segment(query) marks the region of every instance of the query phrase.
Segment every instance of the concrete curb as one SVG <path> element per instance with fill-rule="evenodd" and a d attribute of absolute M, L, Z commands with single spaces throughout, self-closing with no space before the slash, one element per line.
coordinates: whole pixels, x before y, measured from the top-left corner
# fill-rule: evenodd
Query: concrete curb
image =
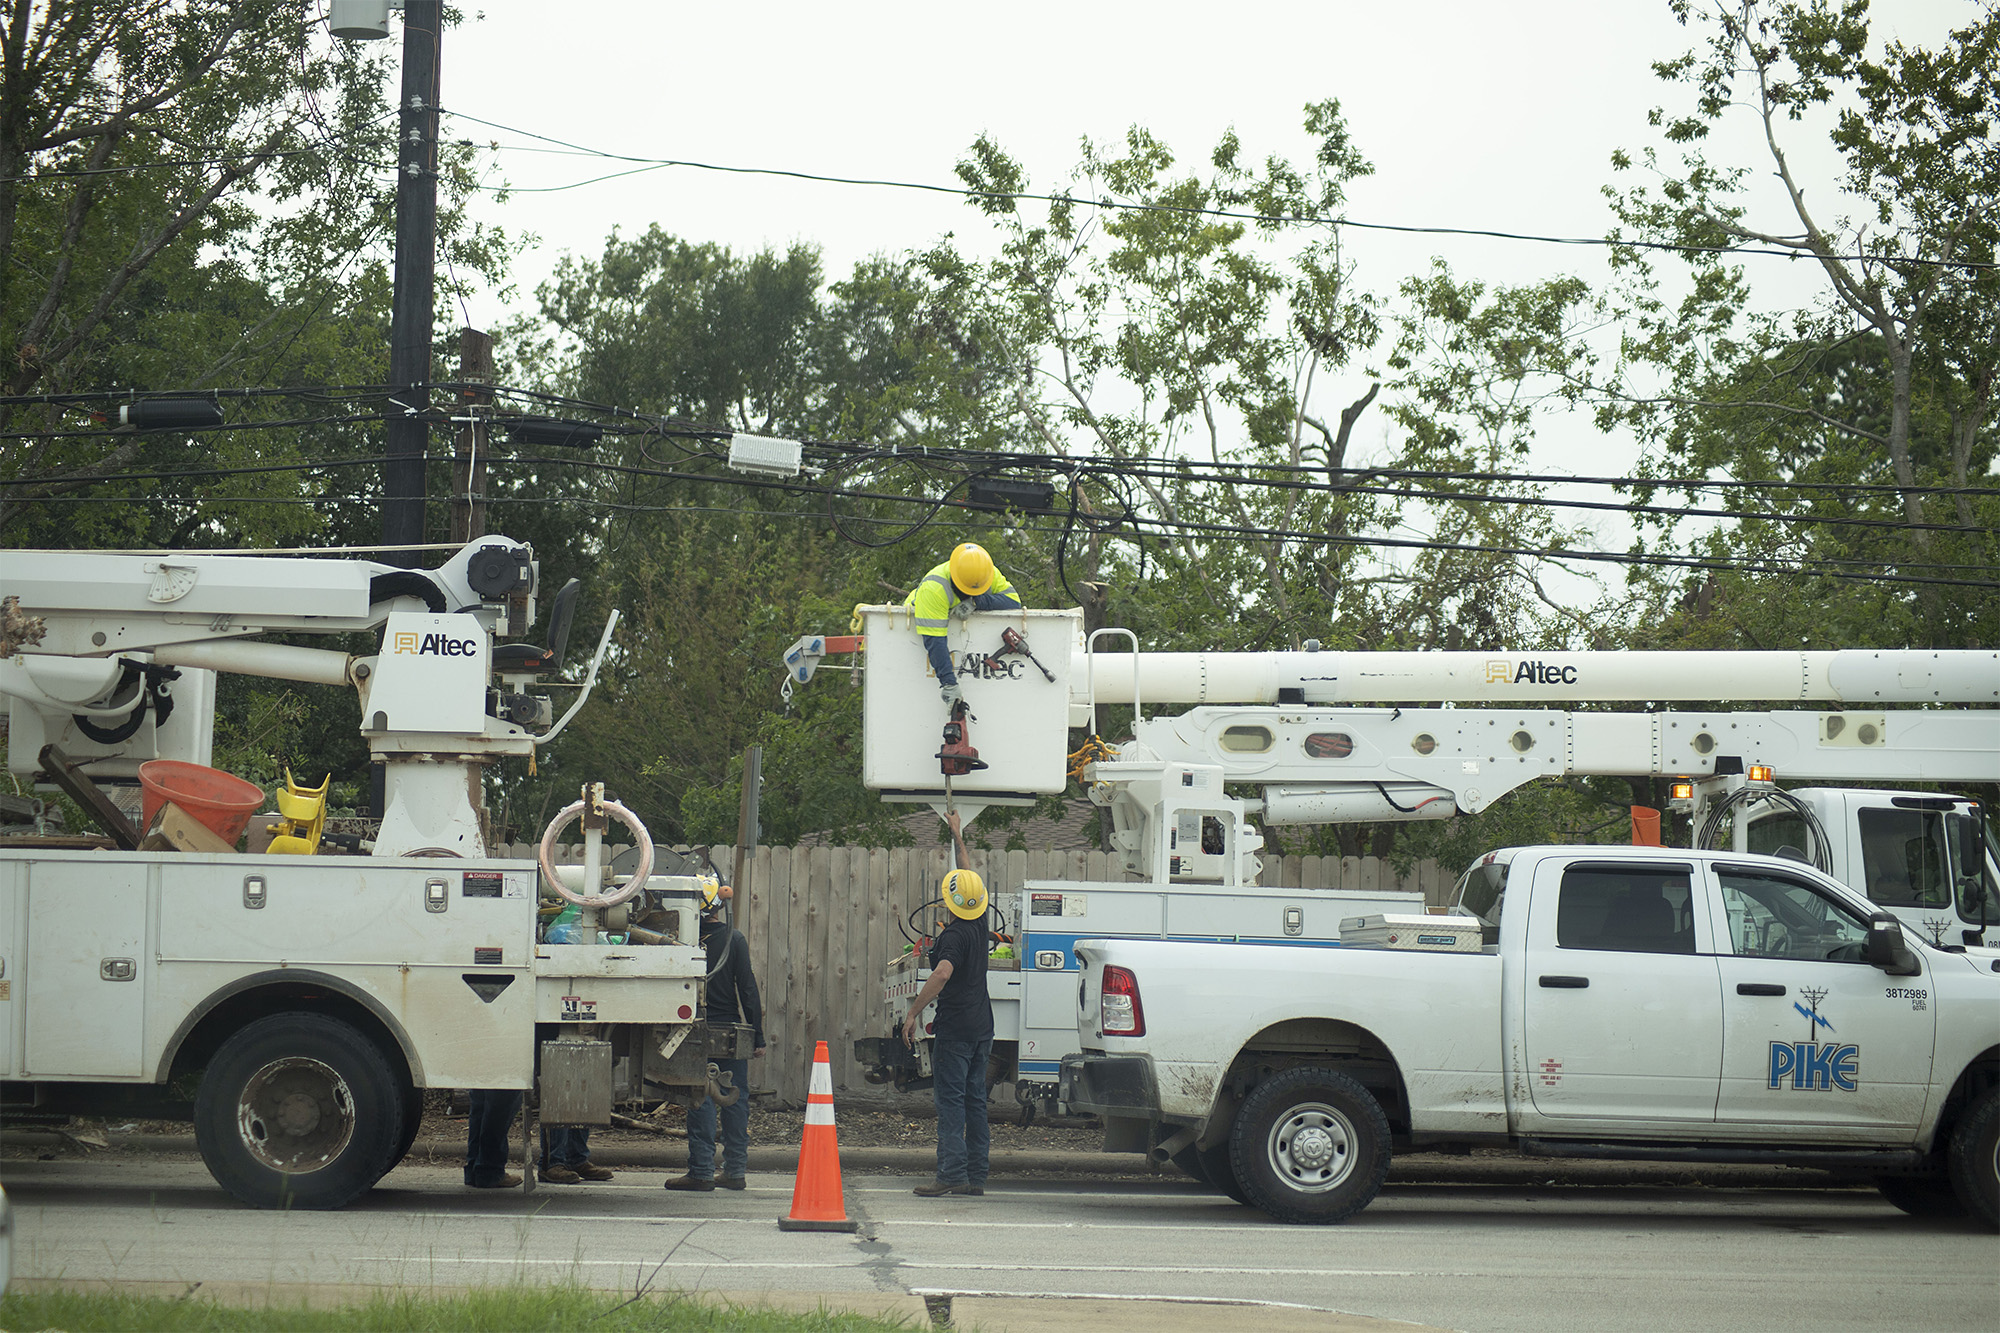
<path fill-rule="evenodd" d="M 1457 1185 L 1499 1188 L 1563 1186 L 1812 1190 L 1873 1188 L 1865 1182 L 1816 1169 L 1753 1165 L 1697 1164 L 1531 1158 L 1500 1154 L 1465 1155 L 1411 1154 L 1393 1158 L 1387 1180 L 1390 1185 Z M 995 1176 L 1078 1176 L 1181 1180 L 1175 1167 L 1154 1168 L 1139 1154 L 1069 1151 L 995 1150 L 990 1157 Z M 935 1156 L 931 1147 L 842 1147 L 839 1154 L 843 1172 L 925 1175 L 934 1170 Z M 606 1167 L 675 1172 L 686 1170 L 685 1141 L 675 1139 L 656 1144 L 607 1143 L 593 1150 L 593 1160 Z M 193 1134 L 112 1133 L 106 1135 L 112 1149 L 197 1154 Z M 757 1172 L 786 1173 L 796 1171 L 799 1148 L 794 1145 L 752 1145 L 748 1168 Z M 429 1136 L 414 1142 L 409 1159 L 437 1164 L 463 1161 L 464 1138 Z M 19 1147 L 62 1146 L 73 1141 L 53 1131 L 21 1130 L 6 1133 L 7 1145 Z"/>

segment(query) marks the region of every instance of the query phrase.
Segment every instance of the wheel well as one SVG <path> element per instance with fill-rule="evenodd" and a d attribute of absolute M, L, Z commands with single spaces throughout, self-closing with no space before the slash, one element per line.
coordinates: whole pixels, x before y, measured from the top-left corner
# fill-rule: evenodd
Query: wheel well
<path fill-rule="evenodd" d="M 358 999 L 325 984 L 306 979 L 284 979 L 252 985 L 222 996 L 183 1034 L 174 1048 L 168 1082 L 173 1087 L 187 1086 L 190 1098 L 195 1081 L 227 1039 L 253 1021 L 280 1013 L 314 1013 L 346 1021 L 378 1046 L 393 1072 L 406 1088 L 414 1084 L 412 1067 L 400 1040 L 383 1019 Z"/>
<path fill-rule="evenodd" d="M 1952 1130 L 1965 1108 L 1975 1102 L 1989 1090 L 2000 1084 L 2000 1045 L 1988 1049 L 1968 1063 L 1955 1082 L 1941 1111 L 1933 1141 L 1934 1148 L 1941 1151 L 1943 1145 L 1949 1142 Z"/>
<path fill-rule="evenodd" d="M 1399 1066 L 1387 1045 L 1367 1029 L 1343 1020 L 1305 1018 L 1280 1021 L 1254 1035 L 1239 1053 L 1221 1083 L 1201 1144 L 1206 1147 L 1221 1140 L 1243 1099 L 1260 1083 L 1285 1070 L 1306 1065 L 1331 1067 L 1355 1079 L 1375 1097 L 1395 1134 L 1406 1134 L 1409 1129 L 1409 1102 Z"/>

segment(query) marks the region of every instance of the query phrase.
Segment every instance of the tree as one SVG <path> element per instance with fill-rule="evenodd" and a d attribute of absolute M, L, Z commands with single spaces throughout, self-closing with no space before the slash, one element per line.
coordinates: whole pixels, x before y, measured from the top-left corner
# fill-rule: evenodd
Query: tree
<path fill-rule="evenodd" d="M 1281 234 L 1297 236 L 1297 220 L 1337 216 L 1348 184 L 1373 170 L 1352 142 L 1336 101 L 1307 107 L 1304 127 L 1315 142 L 1315 161 L 1303 170 L 1276 156 L 1249 165 L 1233 132 L 1217 143 L 1204 176 L 1182 174 L 1169 147 L 1136 126 L 1119 146 L 1086 144 L 1082 161 L 1040 219 L 1027 216 L 1025 171 L 989 138 L 977 140 L 958 172 L 1001 237 L 1000 257 L 974 266 L 943 245 L 925 258 L 935 272 L 977 284 L 981 305 L 1019 368 L 1014 405 L 1020 421 L 1049 455 L 1085 453 L 1152 465 L 1128 470 L 1129 492 L 1114 489 L 1083 497 L 1089 510 L 1169 525 L 1121 559 L 1095 533 L 1069 553 L 1067 588 L 1084 605 L 1090 627 L 1142 618 L 1172 641 L 1205 624 L 1210 646 L 1301 641 L 1332 619 L 1314 584 L 1301 587 L 1284 576 L 1297 539 L 1257 537 L 1273 528 L 1324 530 L 1326 496 L 1296 489 L 1259 512 L 1254 489 L 1213 485 L 1213 472 L 1174 467 L 1182 454 L 1245 470 L 1244 477 L 1294 476 L 1318 450 L 1330 470 L 1342 467 L 1355 420 L 1375 395 L 1366 391 L 1332 427 L 1319 404 L 1323 382 L 1373 345 L 1379 333 L 1373 298 L 1354 289 L 1337 228 L 1322 220 L 1299 245 L 1273 244 Z M 1147 604 L 1139 574 L 1148 561 L 1159 567 L 1177 594 Z M 1233 531 L 1236 541 L 1199 537 L 1180 525 L 1193 516 Z M 1340 568 L 1348 554 L 1336 546 L 1316 548 L 1329 565 Z M 1125 602 L 1115 613 L 1105 605 L 1114 585 Z"/>
<path fill-rule="evenodd" d="M 566 259 L 539 293 L 543 316 L 509 331 L 509 357 L 540 388 L 627 409 L 659 424 L 660 430 L 607 437 L 592 459 L 495 458 L 491 506 L 495 522 L 536 543 L 548 578 L 587 572 L 584 623 L 598 623 L 615 606 L 626 616 L 602 692 L 537 784 L 514 784 L 509 799 L 530 813 L 582 777 L 601 778 L 629 795 L 667 839 L 733 837 L 741 751 L 752 742 L 766 745 L 770 836 L 887 827 L 890 813 L 860 789 L 858 718 L 818 692 L 791 716 L 778 715 L 779 654 L 802 630 L 888 595 L 884 580 L 914 581 L 911 555 L 875 534 L 911 526 L 892 501 L 806 497 L 768 482 L 748 491 L 720 464 L 723 440 L 734 431 L 824 440 L 862 431 L 876 439 L 928 446 L 951 443 L 976 415 L 990 369 L 981 363 L 976 333 L 944 294 L 908 261 L 864 260 L 847 280 L 826 286 L 812 246 L 744 254 L 687 242 L 655 228 L 630 238 L 612 234 L 599 257 Z M 881 461 L 838 473 L 829 483 L 861 490 L 925 486 L 935 478 L 921 467 Z M 845 748 L 854 756 L 821 772 L 801 767 Z"/>
<path fill-rule="evenodd" d="M 346 522 L 372 527 L 368 473 L 235 472 L 246 464 L 320 463 L 380 451 L 351 417 L 376 415 L 371 399 L 231 397 L 227 432 L 106 434 L 104 398 L 64 403 L 64 395 L 380 383 L 386 354 L 386 241 L 394 220 L 393 113 L 384 95 L 388 53 L 326 38 L 316 4 L 279 0 L 5 0 L 0 40 L 0 343 L 7 355 L 0 392 L 54 400 L 0 405 L 0 430 L 14 437 L 0 454 L 0 530 L 11 544 L 251 545 L 296 543 Z M 505 237 L 465 218 L 469 148 L 444 154 L 440 229 L 457 272 L 494 278 L 505 258 Z M 158 485 L 99 484 L 139 473 Z M 307 416 L 313 427 L 269 426 Z"/>
<path fill-rule="evenodd" d="M 1705 5 L 1673 0 L 1678 19 L 1705 27 L 1705 44 L 1654 67 L 1662 79 L 1692 89 L 1692 110 L 1652 116 L 1680 157 L 1668 165 L 1653 148 L 1613 158 L 1619 172 L 1645 168 L 1656 182 L 1608 192 L 1622 224 L 1620 239 L 1668 245 L 1686 270 L 1686 293 L 1670 303 L 1649 250 L 1618 250 L 1630 305 L 1626 358 L 1665 376 L 1664 393 L 1622 389 L 1605 414 L 1632 422 L 1661 449 L 1658 476 L 1705 477 L 1712 471 L 1773 485 L 1738 498 L 1775 516 L 1785 549 L 1813 562 L 1807 573 L 1844 579 L 1880 572 L 1930 582 L 1856 597 L 1836 629 L 1860 642 L 1982 643 L 1999 631 L 1990 594 L 2000 507 L 1975 489 L 1992 467 L 1994 374 L 2000 359 L 2000 271 L 1994 268 L 2000 164 L 1989 135 L 2000 61 L 2000 11 L 1990 6 L 1932 50 L 1892 41 L 1872 50 L 1865 0 L 1753 0 Z M 1810 263 L 1824 279 L 1814 306 L 1786 314 L 1742 315 L 1756 295 L 1734 250 L 1777 250 Z M 1751 167 L 1712 162 L 1707 151 L 1716 128 L 1744 116 L 1757 128 L 1779 189 L 1776 218 L 1751 198 Z M 1831 190 L 1803 178 L 1793 164 L 1790 140 L 1823 133 L 1827 121 L 1841 168 Z M 1744 628 L 1784 602 L 1736 581 L 1723 600 L 1760 610 L 1736 618 Z M 1715 606 L 1717 590 L 1703 580 L 1658 588 L 1660 598 Z M 1830 525 L 1806 529 L 1783 521 L 1803 511 L 1825 515 Z M 1854 519 L 1901 520 L 1899 529 L 1855 527 Z M 1799 490 L 1797 481 L 1822 482 L 1827 491 Z M 1760 535 L 1756 527 L 1712 545 Z M 1656 540 L 1676 541 L 1671 523 Z"/>

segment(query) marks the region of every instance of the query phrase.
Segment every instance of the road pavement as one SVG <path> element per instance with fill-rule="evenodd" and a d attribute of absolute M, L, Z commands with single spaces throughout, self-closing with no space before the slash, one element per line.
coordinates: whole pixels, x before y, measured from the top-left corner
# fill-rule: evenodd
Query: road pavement
<path fill-rule="evenodd" d="M 957 1322 L 990 1330 L 1099 1329 L 1176 1333 L 1252 1317 L 1258 1329 L 1674 1330 L 1990 1327 L 1995 1298 L 1994 1239 L 1965 1225 L 1917 1222 L 1863 1190 L 1723 1189 L 1619 1183 L 1549 1187 L 1518 1171 L 1512 1180 L 1393 1183 L 1367 1212 L 1342 1227 L 1286 1227 L 1171 1175 L 1041 1175 L 1001 1162 L 985 1198 L 918 1199 L 909 1191 L 923 1174 L 857 1166 L 843 1181 L 854 1234 L 779 1232 L 793 1176 L 752 1161 L 749 1190 L 689 1195 L 662 1191 L 667 1167 L 623 1167 L 613 1182 L 518 1192 L 464 1190 L 454 1164 L 405 1163 L 359 1204 L 337 1213 L 258 1213 L 224 1196 L 199 1165 L 170 1154 L 0 1163 L 16 1211 L 15 1274 L 27 1283 L 108 1284 L 179 1293 L 196 1281 L 208 1295 L 328 1301 L 382 1288 L 446 1291 L 491 1283 L 568 1281 L 614 1290 L 678 1291 L 739 1303 L 888 1312 L 921 1322 L 925 1296 L 950 1296 Z"/>

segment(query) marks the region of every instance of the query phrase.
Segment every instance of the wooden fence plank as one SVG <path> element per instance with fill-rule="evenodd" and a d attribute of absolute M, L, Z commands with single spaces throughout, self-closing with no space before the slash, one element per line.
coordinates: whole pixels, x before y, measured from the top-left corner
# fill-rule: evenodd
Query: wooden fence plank
<path fill-rule="evenodd" d="M 828 1042 L 830 1065 L 836 1086 L 846 1086 L 855 1074 L 850 1043 L 841 1036 L 852 1029 L 853 1018 L 848 1001 L 853 928 L 862 905 L 859 901 L 861 848 L 834 848 L 830 866 L 828 926 L 825 972 L 827 1003 L 824 1036 Z"/>
<path fill-rule="evenodd" d="M 809 1066 L 811 1050 L 803 1047 L 800 1013 L 802 947 L 805 913 L 801 898 L 805 883 L 804 862 L 809 853 L 803 848 L 774 849 L 773 866 L 774 892 L 783 892 L 783 911 L 773 924 L 770 970 L 779 980 L 778 1020 L 783 1044 L 774 1048 L 780 1053 L 772 1083 L 785 1104 L 801 1104 L 809 1070 L 801 1070 L 802 1059 Z"/>

